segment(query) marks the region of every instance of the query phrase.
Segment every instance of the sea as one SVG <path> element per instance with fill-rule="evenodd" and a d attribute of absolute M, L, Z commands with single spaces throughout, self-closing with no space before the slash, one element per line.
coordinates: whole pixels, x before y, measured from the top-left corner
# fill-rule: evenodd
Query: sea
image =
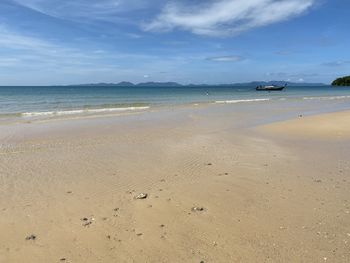
<path fill-rule="evenodd" d="M 149 87 L 129 86 L 125 87 L 119 86 L 23 86 L 19 87 L 13 86 L 1 86 L 0 91 L 0 120 L 7 119 L 28 120 L 32 119 L 87 115 L 99 115 L 128 112 L 141 112 L 164 107 L 173 107 L 185 105 L 226 104 L 236 105 L 249 104 L 259 104 L 264 105 L 278 102 L 278 107 L 302 107 L 306 105 L 316 107 L 309 107 L 310 111 L 334 111 L 350 109 L 350 87 L 314 86 L 308 86 L 288 87 L 284 90 L 271 92 L 261 91 L 256 91 L 255 87 L 243 86 L 209 86 Z"/>

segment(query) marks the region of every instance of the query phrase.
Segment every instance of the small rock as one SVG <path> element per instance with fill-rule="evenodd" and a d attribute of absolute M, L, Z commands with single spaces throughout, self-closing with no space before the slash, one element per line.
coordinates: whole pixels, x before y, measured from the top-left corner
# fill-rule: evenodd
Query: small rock
<path fill-rule="evenodd" d="M 28 236 L 27 235 L 26 240 L 36 240 L 37 236 L 36 238 L 36 235 L 33 234 Z"/>
<path fill-rule="evenodd" d="M 193 207 L 191 210 L 194 212 L 200 212 L 206 210 L 202 207 Z"/>
<path fill-rule="evenodd" d="M 80 220 L 82 221 L 83 221 L 82 227 L 83 226 L 85 227 L 91 225 L 95 219 L 93 218 L 89 218 L 91 219 L 85 217 Z"/>
<path fill-rule="evenodd" d="M 66 258 L 61 258 L 60 261 L 66 261 Z"/>
<path fill-rule="evenodd" d="M 135 195 L 135 199 L 145 199 L 149 196 L 148 195 L 147 193 L 142 193 L 138 194 L 136 197 Z"/>

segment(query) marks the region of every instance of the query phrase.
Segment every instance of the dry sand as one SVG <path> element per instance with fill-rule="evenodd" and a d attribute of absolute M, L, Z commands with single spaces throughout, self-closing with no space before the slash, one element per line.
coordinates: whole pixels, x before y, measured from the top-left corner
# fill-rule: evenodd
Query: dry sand
<path fill-rule="evenodd" d="M 300 115 L 298 119 L 284 121 L 260 127 L 262 130 L 282 135 L 284 137 L 288 137 L 293 138 L 298 137 L 298 139 L 302 138 L 313 139 L 328 139 L 332 140 L 337 139 L 341 140 L 350 138 L 350 111 L 345 111 L 343 112 L 331 113 L 305 117 Z"/>
<path fill-rule="evenodd" d="M 350 142 L 345 138 L 339 139 L 335 128 L 322 129 L 322 134 L 328 134 L 320 140 L 307 140 L 297 131 L 309 129 L 306 133 L 312 133 L 327 119 L 330 127 L 346 119 L 348 124 L 341 126 L 341 131 L 349 131 L 349 113 L 337 113 L 278 124 L 271 124 L 273 128 L 237 127 L 239 118 L 231 112 L 229 107 L 216 111 L 213 106 L 205 109 L 187 109 L 127 117 L 5 125 L 0 127 L 0 262 L 173 262 L 350 262 L 350 256 Z M 133 199 L 138 193 L 148 193 L 148 198 L 141 200 Z M 29 235 L 35 235 L 35 240 L 25 240 Z M 203 208 L 203 211 L 192 211 L 193 207 Z M 283 137 L 287 129 L 289 136 Z"/>

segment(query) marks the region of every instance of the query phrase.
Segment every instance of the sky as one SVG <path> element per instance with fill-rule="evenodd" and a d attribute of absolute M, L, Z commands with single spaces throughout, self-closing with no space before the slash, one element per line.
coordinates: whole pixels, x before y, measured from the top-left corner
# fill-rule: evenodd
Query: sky
<path fill-rule="evenodd" d="M 261 81 L 282 80 L 297 82 L 316 82 L 329 83 L 337 77 L 350 74 L 350 0 L 146 0 L 0 0 L 0 85 L 52 85 L 130 81 L 135 83 L 154 81 L 175 81 L 183 84 L 196 83 L 214 84 L 247 82 L 257 80 Z"/>

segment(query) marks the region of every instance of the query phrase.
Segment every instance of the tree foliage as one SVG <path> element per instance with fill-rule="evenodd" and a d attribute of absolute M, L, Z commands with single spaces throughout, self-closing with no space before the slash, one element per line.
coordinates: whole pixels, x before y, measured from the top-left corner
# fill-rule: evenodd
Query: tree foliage
<path fill-rule="evenodd" d="M 346 76 L 346 77 L 339 78 L 333 81 L 332 85 L 335 86 L 350 86 L 350 76 Z"/>

